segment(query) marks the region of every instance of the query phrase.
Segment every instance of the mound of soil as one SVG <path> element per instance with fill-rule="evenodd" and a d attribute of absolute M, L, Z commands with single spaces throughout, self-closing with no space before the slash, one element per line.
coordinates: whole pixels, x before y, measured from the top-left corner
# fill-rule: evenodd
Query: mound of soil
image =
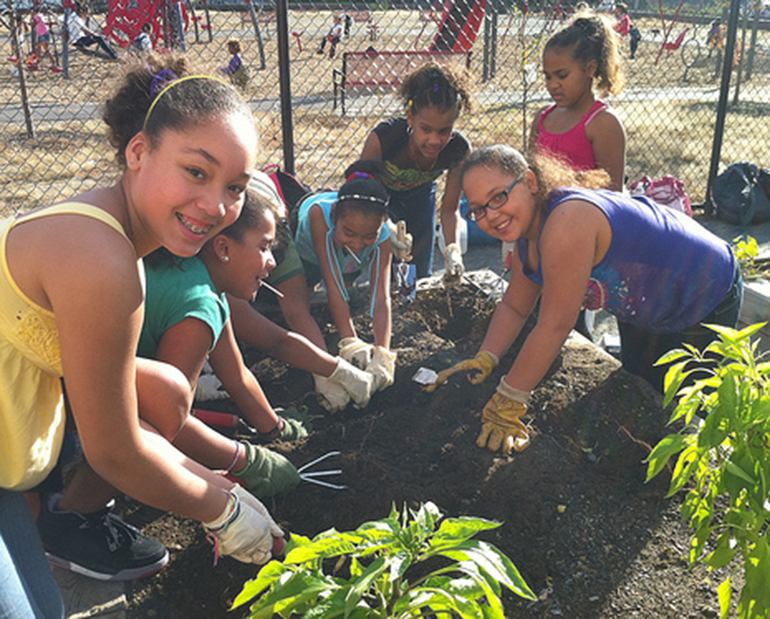
<path fill-rule="evenodd" d="M 440 369 L 477 352 L 493 309 L 467 285 L 447 291 L 439 288 L 420 292 L 413 305 L 395 310 L 393 346 L 399 353 L 396 385 L 375 396 L 366 410 L 349 409 L 331 416 L 316 404 L 311 376 L 248 350 L 246 354 L 274 406 L 308 405 L 314 415 L 314 431 L 306 440 L 274 446 L 299 466 L 335 449 L 342 455 L 328 460 L 329 468 L 342 468 L 340 479 L 349 489 L 336 491 L 305 483 L 286 495 L 267 502 L 274 517 L 286 529 L 309 537 L 330 528 L 348 530 L 388 515 L 391 506 L 434 501 L 446 516 L 479 516 L 501 521 L 504 525 L 479 537 L 496 545 L 511 558 L 539 599 L 532 603 L 505 592 L 506 617 L 717 617 L 716 575 L 687 565 L 688 530 L 680 521 L 677 499 L 664 500 L 669 483 L 665 474 L 645 485 L 645 459 L 651 446 L 667 433 L 660 399 L 647 384 L 624 372 L 613 358 L 581 338 L 571 338 L 532 399 L 532 445 L 525 451 L 507 458 L 475 446 L 481 412 L 521 345 L 521 337 L 488 381 L 475 387 L 458 375 L 432 394 L 425 393 L 410 379 L 420 366 Z M 211 547 L 197 523 L 129 504 L 129 521 L 144 524 L 144 532 L 162 540 L 172 552 L 170 565 L 155 577 L 130 585 L 128 617 L 205 618 L 243 616 L 226 610 L 247 579 L 253 578 L 258 569 L 225 557 L 213 567 Z M 216 401 L 206 406 L 234 412 L 230 401 Z M 367 338 L 368 320 L 360 319 L 361 331 Z M 317 315 L 324 325 L 329 316 Z"/>

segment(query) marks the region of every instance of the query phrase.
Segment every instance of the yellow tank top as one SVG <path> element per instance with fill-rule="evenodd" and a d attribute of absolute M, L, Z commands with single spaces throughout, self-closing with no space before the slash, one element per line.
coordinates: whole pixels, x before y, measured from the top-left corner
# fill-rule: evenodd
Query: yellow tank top
<path fill-rule="evenodd" d="M 108 225 L 125 237 L 124 229 L 113 216 L 94 206 L 81 203 L 65 203 L 20 217 L 0 221 L 0 487 L 11 490 L 23 491 L 33 487 L 42 481 L 56 464 L 63 440 L 65 416 L 61 384 L 62 367 L 58 335 L 54 314 L 31 301 L 19 288 L 11 276 L 6 259 L 6 244 L 8 233 L 18 223 L 59 214 L 78 214 L 94 218 Z"/>

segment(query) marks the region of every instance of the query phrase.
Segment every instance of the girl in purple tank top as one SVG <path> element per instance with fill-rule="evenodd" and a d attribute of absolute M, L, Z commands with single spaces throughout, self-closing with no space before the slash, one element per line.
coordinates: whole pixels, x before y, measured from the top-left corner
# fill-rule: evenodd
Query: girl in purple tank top
<path fill-rule="evenodd" d="M 582 307 L 602 308 L 619 318 L 623 366 L 661 389 L 665 368 L 653 365 L 663 354 L 688 342 L 700 350 L 717 337 L 704 323 L 736 327 L 743 297 L 740 270 L 730 246 L 691 218 L 643 198 L 633 198 L 622 193 L 600 189 L 606 175 L 591 170 L 580 175 L 584 188 L 579 188 L 575 171 L 553 159 L 540 155 L 530 165 L 516 149 L 502 145 L 482 147 L 470 154 L 461 171 L 461 183 L 469 204 L 468 217 L 496 239 L 515 244 L 510 283 L 492 319 L 478 355 L 440 373 L 439 383 L 456 371 L 472 371 L 471 382 L 477 384 L 489 376 L 517 338 L 539 299 L 538 323 L 528 335 L 512 367 L 500 381 L 497 391 L 484 409 L 478 446 L 506 452 L 524 449 L 529 442 L 529 431 L 523 421 L 530 395 L 555 360 Z"/>

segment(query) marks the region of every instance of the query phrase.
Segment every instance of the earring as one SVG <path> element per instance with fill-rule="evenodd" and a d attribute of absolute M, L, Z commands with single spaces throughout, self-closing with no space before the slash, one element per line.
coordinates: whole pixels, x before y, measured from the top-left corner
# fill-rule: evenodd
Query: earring
<path fill-rule="evenodd" d="M 226 255 L 222 255 L 224 256 L 221 256 L 221 261 L 225 263 L 227 263 L 230 261 L 230 257 Z"/>

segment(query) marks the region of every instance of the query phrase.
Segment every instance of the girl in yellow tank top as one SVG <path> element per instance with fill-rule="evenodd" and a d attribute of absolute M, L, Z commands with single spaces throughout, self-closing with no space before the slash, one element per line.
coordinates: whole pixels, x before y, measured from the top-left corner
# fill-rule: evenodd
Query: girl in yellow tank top
<path fill-rule="evenodd" d="M 21 494 L 45 477 L 56 461 L 60 449 L 65 418 L 60 378 L 67 384 L 67 396 L 88 463 L 99 476 L 120 491 L 157 508 L 199 520 L 218 539 L 217 550 L 246 562 L 261 563 L 270 559 L 273 539 L 281 533 L 262 504 L 229 482 L 181 454 L 168 442 L 182 415 L 171 389 L 180 376 L 161 366 L 154 375 L 137 383 L 135 352 L 143 317 L 142 257 L 161 246 L 184 258 L 196 254 L 204 242 L 237 218 L 255 161 L 257 136 L 250 109 L 231 86 L 217 78 L 191 73 L 183 56 L 148 56 L 141 66 L 130 67 L 104 108 L 104 118 L 123 173 L 115 185 L 87 192 L 66 203 L 3 223 L 0 233 L 0 565 L 0 573 L 13 575 L 0 581 L 0 616 L 62 616 L 62 604 L 34 531 L 35 526 Z M 169 426 L 154 428 L 138 419 L 143 393 L 168 394 Z"/>

